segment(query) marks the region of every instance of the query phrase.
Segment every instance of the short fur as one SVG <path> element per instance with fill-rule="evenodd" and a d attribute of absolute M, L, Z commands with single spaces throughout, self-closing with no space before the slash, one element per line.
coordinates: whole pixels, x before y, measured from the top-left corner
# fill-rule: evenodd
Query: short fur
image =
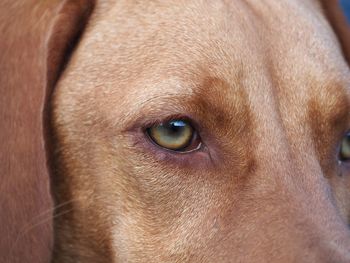
<path fill-rule="evenodd" d="M 23 4 L 6 1 L 0 5 L 1 53 L 0 58 L 1 76 L 0 117 L 3 127 L 0 133 L 2 181 L 0 185 L 1 225 L 0 262 L 48 262 L 52 245 L 54 263 L 85 262 L 350 262 L 350 167 L 336 162 L 339 143 L 349 128 L 350 106 L 349 99 L 350 71 L 345 59 L 350 57 L 349 36 L 345 20 L 335 15 L 340 11 L 336 1 L 296 0 L 245 0 L 227 1 L 223 0 L 159 1 L 100 0 L 95 3 L 87 0 L 43 1 L 39 4 L 29 0 Z M 195 121 L 204 145 L 201 150 L 190 154 L 176 154 L 165 151 L 149 142 L 143 131 L 148 124 L 173 116 L 188 116 Z"/>

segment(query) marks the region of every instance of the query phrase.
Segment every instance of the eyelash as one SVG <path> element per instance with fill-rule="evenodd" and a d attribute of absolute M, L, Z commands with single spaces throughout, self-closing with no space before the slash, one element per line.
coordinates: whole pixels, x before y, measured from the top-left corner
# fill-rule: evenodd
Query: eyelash
<path fill-rule="evenodd" d="M 199 135 L 200 131 L 200 126 L 194 121 L 190 117 L 179 114 L 175 114 L 164 118 L 146 122 L 141 126 L 143 126 L 142 131 L 145 132 L 145 131 L 153 126 L 158 125 L 162 123 L 168 122 L 175 119 L 178 120 L 185 121 L 191 124 L 194 129 L 198 132 Z"/>

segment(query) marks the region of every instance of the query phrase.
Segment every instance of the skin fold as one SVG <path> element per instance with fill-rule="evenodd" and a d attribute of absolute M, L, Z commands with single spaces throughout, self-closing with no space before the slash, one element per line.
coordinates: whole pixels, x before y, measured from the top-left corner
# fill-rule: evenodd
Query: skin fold
<path fill-rule="evenodd" d="M 54 262 L 350 262 L 350 237 L 348 227 L 350 200 L 350 172 L 347 167 L 338 165 L 336 149 L 349 124 L 349 72 L 338 43 L 318 3 L 310 1 L 285 1 L 175 1 L 165 4 L 155 1 L 147 3 L 124 1 L 102 3 L 96 7 L 85 33 L 54 93 L 52 118 L 58 152 L 54 187 L 58 203 L 68 202 L 72 211 L 55 219 L 57 232 Z M 187 116 L 199 124 L 204 150 L 186 154 L 168 152 L 151 144 L 141 131 L 147 123 L 164 119 L 172 115 Z"/>
<path fill-rule="evenodd" d="M 350 127 L 350 75 L 348 63 L 347 29 L 332 18 L 331 8 L 319 0 L 240 0 L 120 1 L 104 0 L 92 2 L 82 0 L 52 4 L 55 15 L 42 34 L 46 44 L 46 67 L 38 73 L 46 77 L 37 86 L 49 91 L 42 115 L 45 138 L 53 202 L 53 263 L 92 262 L 251 262 L 296 262 L 343 263 L 350 262 L 350 163 L 338 161 L 340 143 Z M 150 125 L 178 117 L 189 119 L 200 136 L 202 144 L 200 149 L 185 153 L 169 151 L 151 142 L 145 131 Z"/>

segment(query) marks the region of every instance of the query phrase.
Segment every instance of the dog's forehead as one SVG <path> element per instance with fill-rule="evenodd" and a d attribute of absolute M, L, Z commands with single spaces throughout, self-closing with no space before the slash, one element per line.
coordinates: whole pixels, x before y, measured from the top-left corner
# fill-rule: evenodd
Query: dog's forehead
<path fill-rule="evenodd" d="M 274 65 L 285 77 L 310 74 L 337 74 L 339 61 L 343 61 L 334 36 L 329 26 L 319 10 L 306 1 L 239 1 L 196 1 L 175 1 L 171 4 L 162 4 L 157 1 L 150 1 L 146 4 L 137 1 L 117 2 L 110 6 L 106 4 L 98 7 L 94 17 L 95 22 L 88 29 L 75 57 L 72 61 L 74 71 L 88 72 L 94 82 L 103 72 L 109 81 L 116 81 L 136 79 L 157 71 L 161 74 L 172 72 L 173 75 L 200 74 L 202 69 L 230 82 L 234 82 L 238 71 L 244 70 L 250 74 L 254 71 L 264 75 L 267 67 Z"/>
<path fill-rule="evenodd" d="M 290 100 L 302 102 L 312 94 L 321 91 L 319 87 L 332 86 L 332 79 L 342 83 L 347 72 L 347 68 L 337 45 L 335 37 L 316 4 L 311 1 L 273 1 L 201 1 L 175 1 L 171 4 L 163 4 L 157 1 L 151 1 L 146 3 L 135 1 L 125 1 L 97 6 L 93 19 L 97 21 L 91 25 L 70 64 L 70 69 L 62 79 L 64 88 L 80 98 L 86 93 L 89 98 L 98 99 L 95 93 L 113 94 L 104 98 L 115 101 L 123 101 L 132 105 L 140 104 L 148 101 L 152 98 L 175 97 L 198 94 L 197 90 L 206 79 L 218 79 L 233 91 L 226 93 L 226 100 L 234 100 L 238 86 L 245 89 L 252 99 L 251 104 L 260 105 L 273 105 L 276 93 L 281 104 L 288 105 Z M 268 107 L 252 109 L 256 111 L 275 111 Z"/>

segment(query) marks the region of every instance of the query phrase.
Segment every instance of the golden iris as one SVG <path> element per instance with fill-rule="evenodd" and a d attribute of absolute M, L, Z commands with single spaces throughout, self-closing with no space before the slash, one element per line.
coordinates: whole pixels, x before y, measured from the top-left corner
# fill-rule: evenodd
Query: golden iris
<path fill-rule="evenodd" d="M 341 144 L 340 155 L 340 159 L 343 161 L 349 161 L 350 159 L 350 133 L 348 133 L 343 139 Z"/>
<path fill-rule="evenodd" d="M 192 126 L 186 121 L 182 120 L 171 120 L 171 121 L 152 126 L 147 131 L 151 139 L 158 145 L 167 149 L 178 151 L 184 151 L 189 146 L 190 146 L 194 136 L 194 130 Z"/>

